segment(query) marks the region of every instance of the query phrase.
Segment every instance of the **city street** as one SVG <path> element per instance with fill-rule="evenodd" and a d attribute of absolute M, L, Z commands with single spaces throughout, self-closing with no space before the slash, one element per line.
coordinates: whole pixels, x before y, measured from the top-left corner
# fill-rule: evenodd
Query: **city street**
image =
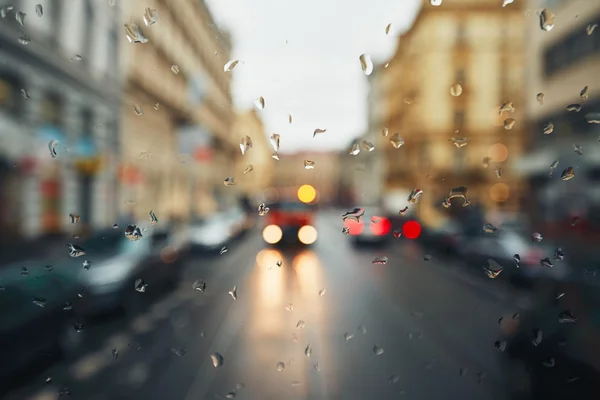
<path fill-rule="evenodd" d="M 497 320 L 527 306 L 527 299 L 508 290 L 496 281 L 462 270 L 460 265 L 447 263 L 434 257 L 429 261 L 424 261 L 423 252 L 405 238 L 399 238 L 387 249 L 353 249 L 347 237 L 341 233 L 341 211 L 320 214 L 317 225 L 320 238 L 310 250 L 267 250 L 257 230 L 222 254 L 189 260 L 184 279 L 177 290 L 166 295 L 133 321 L 122 317 L 85 328 L 88 353 L 70 361 L 63 361 L 29 380 L 28 387 L 10 393 L 6 398 L 48 400 L 70 392 L 73 399 L 203 399 L 208 398 L 275 399 L 366 399 L 372 396 L 382 399 L 404 397 L 416 399 L 467 398 L 485 399 L 505 398 L 494 342 L 502 336 Z M 199 279 L 206 280 L 206 292 L 193 290 L 193 282 Z M 210 356 L 217 352 L 223 357 L 222 366 L 215 368 Z M 386 265 L 372 265 L 373 258 L 384 255 L 390 258 Z M 236 286 L 237 300 L 227 293 Z"/>

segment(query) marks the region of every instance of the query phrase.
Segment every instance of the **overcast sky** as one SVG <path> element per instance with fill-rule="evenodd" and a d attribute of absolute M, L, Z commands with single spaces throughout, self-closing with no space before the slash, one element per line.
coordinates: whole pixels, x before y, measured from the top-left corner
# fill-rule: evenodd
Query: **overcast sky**
<path fill-rule="evenodd" d="M 419 7 L 420 0 L 301 0 L 207 0 L 217 22 L 231 32 L 234 44 L 232 58 L 241 60 L 233 71 L 233 94 L 236 107 L 243 110 L 254 106 L 254 99 L 264 96 L 266 107 L 261 112 L 267 135 L 277 132 L 281 134 L 281 152 L 341 149 L 347 147 L 352 139 L 365 132 L 367 125 L 366 101 L 368 92 L 367 78 L 361 70 L 359 56 L 363 53 L 370 54 L 375 62 L 382 61 L 393 54 L 397 43 L 397 35 L 410 27 Z M 325 128 L 327 132 L 312 139 L 315 128 Z M 392 23 L 392 30 L 389 36 L 384 33 L 388 23 Z M 290 112 L 293 116 L 293 124 L 287 123 Z"/>

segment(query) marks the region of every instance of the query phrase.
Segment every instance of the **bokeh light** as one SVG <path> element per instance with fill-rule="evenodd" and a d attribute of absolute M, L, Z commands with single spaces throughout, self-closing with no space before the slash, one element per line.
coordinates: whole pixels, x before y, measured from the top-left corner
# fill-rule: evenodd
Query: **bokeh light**
<path fill-rule="evenodd" d="M 507 159 L 508 155 L 508 150 L 507 148 L 504 144 L 500 143 L 496 143 L 489 148 L 488 152 L 488 156 L 495 162 L 503 162 Z"/>
<path fill-rule="evenodd" d="M 491 199 L 496 202 L 503 202 L 507 201 L 510 196 L 510 189 L 508 185 L 504 183 L 500 182 L 495 184 L 490 188 L 489 193 Z"/>
<path fill-rule="evenodd" d="M 316 197 L 316 191 L 314 187 L 310 185 L 302 185 L 298 190 L 297 195 L 299 200 L 304 203 L 311 203 Z"/>
<path fill-rule="evenodd" d="M 266 227 L 265 227 L 262 234 L 263 238 L 267 243 L 271 244 L 275 244 L 279 242 L 282 238 L 283 237 L 283 233 L 280 227 L 276 225 L 270 225 Z"/>
<path fill-rule="evenodd" d="M 298 232 L 298 238 L 300 242 L 306 245 L 310 245 L 316 241 L 318 236 L 317 231 L 314 227 L 308 225 L 304 225 Z"/>
<path fill-rule="evenodd" d="M 419 223 L 415 221 L 411 220 L 412 221 L 407 221 L 403 226 L 402 228 L 404 236 L 408 238 L 409 239 L 415 239 L 420 236 L 421 231 L 421 227 Z"/>

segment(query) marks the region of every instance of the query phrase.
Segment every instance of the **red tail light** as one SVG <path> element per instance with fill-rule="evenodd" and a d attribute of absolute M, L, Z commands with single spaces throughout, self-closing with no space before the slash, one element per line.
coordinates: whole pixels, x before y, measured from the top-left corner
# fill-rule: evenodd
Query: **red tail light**
<path fill-rule="evenodd" d="M 353 236 L 360 235 L 363 231 L 363 224 L 362 222 L 358 222 L 354 220 L 346 220 L 344 223 L 345 226 L 349 228 L 349 234 Z"/>
<path fill-rule="evenodd" d="M 389 234 L 392 226 L 390 220 L 386 218 L 382 217 L 374 217 L 370 224 L 370 230 L 374 235 L 379 236 L 383 236 Z"/>

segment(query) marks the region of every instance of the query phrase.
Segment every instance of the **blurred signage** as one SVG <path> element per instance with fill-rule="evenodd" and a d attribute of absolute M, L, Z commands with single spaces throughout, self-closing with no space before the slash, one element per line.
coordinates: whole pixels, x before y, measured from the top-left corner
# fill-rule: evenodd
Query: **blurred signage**
<path fill-rule="evenodd" d="M 206 97 L 208 89 L 207 84 L 207 80 L 202 72 L 195 72 L 188 81 L 188 100 L 190 105 L 195 106 L 201 105 Z"/>
<path fill-rule="evenodd" d="M 212 142 L 212 136 L 209 132 L 202 128 L 197 126 L 183 126 L 178 129 L 179 145 L 179 154 L 189 154 L 196 162 L 203 163 L 212 161 L 213 152 L 211 144 Z"/>
<path fill-rule="evenodd" d="M 75 165 L 76 169 L 82 174 L 87 175 L 95 175 L 102 169 L 103 163 L 102 157 L 98 153 L 98 151 L 93 139 L 90 135 L 82 135 L 78 140 L 75 149 L 75 154 L 76 158 Z"/>
<path fill-rule="evenodd" d="M 78 158 L 87 158 L 95 156 L 97 151 L 95 144 L 92 137 L 86 135 L 79 138 L 75 151 Z"/>

